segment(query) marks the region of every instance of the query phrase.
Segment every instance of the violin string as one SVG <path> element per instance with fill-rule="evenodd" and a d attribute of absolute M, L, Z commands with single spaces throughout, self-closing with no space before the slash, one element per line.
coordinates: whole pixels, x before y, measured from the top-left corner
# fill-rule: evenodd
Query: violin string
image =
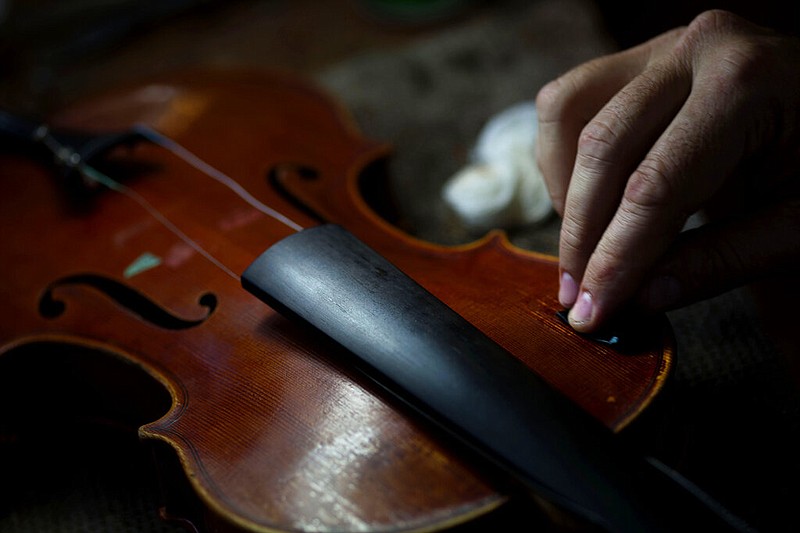
<path fill-rule="evenodd" d="M 168 150 L 190 165 L 228 188 L 253 207 L 296 231 L 302 231 L 303 227 L 281 213 L 263 203 L 254 197 L 236 181 L 201 159 L 196 155 L 178 143 L 144 124 L 138 124 L 134 126 L 134 130 L 150 141 Z"/>
<path fill-rule="evenodd" d="M 138 204 L 170 231 L 199 254 L 233 278 L 240 282 L 240 277 L 211 254 L 207 251 L 198 243 L 182 231 L 164 215 L 159 211 L 144 197 L 132 189 L 116 181 L 92 167 L 83 163 L 80 167 L 81 174 L 86 178 L 98 183 L 112 190 L 128 197 Z"/>

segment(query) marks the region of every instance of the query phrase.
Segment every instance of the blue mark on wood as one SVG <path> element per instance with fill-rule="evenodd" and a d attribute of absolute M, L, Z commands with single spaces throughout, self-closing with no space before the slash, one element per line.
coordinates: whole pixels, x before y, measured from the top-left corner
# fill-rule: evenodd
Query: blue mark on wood
<path fill-rule="evenodd" d="M 149 252 L 145 252 L 135 260 L 125 269 L 123 274 L 126 279 L 129 279 L 143 272 L 159 266 L 162 261 L 159 257 Z"/>

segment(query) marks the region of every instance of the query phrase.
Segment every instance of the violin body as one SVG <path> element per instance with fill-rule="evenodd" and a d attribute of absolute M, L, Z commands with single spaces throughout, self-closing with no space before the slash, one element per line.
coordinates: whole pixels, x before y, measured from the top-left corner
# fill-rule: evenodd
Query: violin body
<path fill-rule="evenodd" d="M 256 208 L 233 190 L 157 144 L 144 141 L 114 149 L 103 159 L 104 172 L 122 187 L 76 191 L 51 167 L 14 152 L 0 155 L 2 307 L 0 325 L 0 372 L 5 376 L 36 370 L 38 353 L 46 348 L 48 364 L 91 354 L 152 378 L 147 388 L 124 387 L 127 378 L 96 372 L 85 380 L 116 388 L 153 417 L 137 429 L 142 441 L 159 443 L 160 460 L 173 463 L 204 511 L 197 528 L 249 531 L 426 531 L 465 522 L 500 506 L 508 498 L 494 477 L 345 363 L 341 347 L 307 326 L 287 319 L 242 289 L 238 277 L 266 248 L 297 231 Z M 619 430 L 644 409 L 662 388 L 672 366 L 673 340 L 666 322 L 645 349 L 627 354 L 575 334 L 557 318 L 557 259 L 512 247 L 499 231 L 467 246 L 444 247 L 420 241 L 395 227 L 376 210 L 382 176 L 375 171 L 391 153 L 387 145 L 363 139 L 347 113 L 321 91 L 298 79 L 282 75 L 225 72 L 188 74 L 117 90 L 72 105 L 51 119 L 51 126 L 98 133 L 125 130 L 140 122 L 149 125 L 239 184 L 248 194 L 305 228 L 331 221 L 348 229 L 609 428 Z"/>

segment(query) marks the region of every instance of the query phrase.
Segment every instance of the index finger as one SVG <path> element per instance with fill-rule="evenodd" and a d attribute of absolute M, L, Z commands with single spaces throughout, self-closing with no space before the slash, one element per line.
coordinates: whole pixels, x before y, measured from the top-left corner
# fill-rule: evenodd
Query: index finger
<path fill-rule="evenodd" d="M 593 253 L 602 242 L 602 237 L 622 201 L 626 183 L 661 134 L 678 112 L 690 92 L 692 77 L 689 69 L 673 60 L 664 60 L 651 65 L 618 92 L 583 129 L 579 138 L 575 162 L 568 188 L 561 231 L 559 255 L 562 272 L 561 303 L 566 306 L 573 305 L 578 292 L 577 286 L 568 291 L 564 285 L 580 283 Z"/>
<path fill-rule="evenodd" d="M 627 180 L 619 205 L 588 260 L 583 276 L 580 293 L 570 315 L 570 322 L 578 331 L 590 331 L 596 328 L 625 301 L 631 298 L 642 282 L 679 233 L 686 219 L 711 197 L 732 172 L 747 148 L 741 126 L 737 129 L 746 101 L 737 94 L 728 90 L 725 78 L 711 76 L 706 79 L 695 80 L 693 91 L 676 116 Z M 718 98 L 723 90 L 729 97 L 725 99 Z"/>

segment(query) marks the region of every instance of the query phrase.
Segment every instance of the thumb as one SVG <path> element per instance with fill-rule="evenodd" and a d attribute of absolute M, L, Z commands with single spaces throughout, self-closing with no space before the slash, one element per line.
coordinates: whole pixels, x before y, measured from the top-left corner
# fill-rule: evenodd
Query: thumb
<path fill-rule="evenodd" d="M 766 277 L 800 271 L 800 200 L 794 199 L 751 216 L 730 221 L 710 224 L 681 233 L 660 264 L 644 284 L 637 297 L 638 303 L 648 310 L 656 312 L 677 308 L 717 295 L 734 288 Z"/>

